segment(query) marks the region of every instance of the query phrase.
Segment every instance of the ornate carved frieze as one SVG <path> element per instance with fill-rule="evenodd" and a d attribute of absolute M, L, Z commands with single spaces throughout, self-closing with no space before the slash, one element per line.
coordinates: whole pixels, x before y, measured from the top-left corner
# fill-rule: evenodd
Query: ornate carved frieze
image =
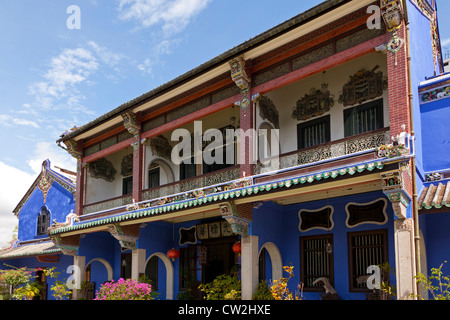
<path fill-rule="evenodd" d="M 438 88 L 434 88 L 431 90 L 420 92 L 420 102 L 423 104 L 442 99 L 450 97 L 450 85 L 446 85 Z"/>
<path fill-rule="evenodd" d="M 386 25 L 388 32 L 392 32 L 400 28 L 403 20 L 403 8 L 401 0 L 381 0 L 380 3 L 381 14 Z"/>
<path fill-rule="evenodd" d="M 135 150 L 139 147 L 140 142 L 139 139 L 140 131 L 140 127 L 137 123 L 135 114 L 132 112 L 128 112 L 123 114 L 122 115 L 124 126 L 128 131 L 130 133 L 135 137 L 135 141 L 132 145 Z"/>
<path fill-rule="evenodd" d="M 334 105 L 334 101 L 328 90 L 318 90 L 314 89 L 311 89 L 309 94 L 307 94 L 302 98 L 297 101 L 296 106 L 293 110 L 292 118 L 298 120 L 306 120 L 313 117 L 319 116 L 329 111 L 332 106 Z"/>
<path fill-rule="evenodd" d="M 245 68 L 245 61 L 242 55 L 238 57 L 233 59 L 229 62 L 231 69 L 231 73 L 232 79 L 238 87 L 242 90 L 248 89 L 250 85 L 250 79 L 247 75 Z"/>
<path fill-rule="evenodd" d="M 125 177 L 128 176 L 132 175 L 133 171 L 133 156 L 132 154 L 128 154 L 130 155 L 126 155 L 122 160 L 121 165 L 121 175 Z"/>
<path fill-rule="evenodd" d="M 407 215 L 406 211 L 411 199 L 405 190 L 402 177 L 402 172 L 399 170 L 397 170 L 392 172 L 381 174 L 382 184 L 382 189 L 384 193 L 388 198 L 391 202 L 394 213 L 398 219 L 406 219 Z"/>
<path fill-rule="evenodd" d="M 150 147 L 154 155 L 161 157 L 165 159 L 170 159 L 171 157 L 172 147 L 170 143 L 167 138 L 162 135 L 160 135 L 150 139 Z"/>
<path fill-rule="evenodd" d="M 389 144 L 385 145 L 382 145 L 376 148 L 376 154 L 378 158 L 391 158 L 398 157 L 404 155 L 408 153 L 408 150 L 405 145 L 401 144 L 393 145 L 395 144 Z"/>
<path fill-rule="evenodd" d="M 349 77 L 349 81 L 343 86 L 342 93 L 338 101 L 345 106 L 350 106 L 361 103 L 367 100 L 374 99 L 381 96 L 383 92 L 387 87 L 387 81 L 383 79 L 383 74 L 381 71 L 375 72 L 378 67 L 378 65 L 369 71 L 365 70 L 364 69 Z"/>
<path fill-rule="evenodd" d="M 89 164 L 89 172 L 91 177 L 98 179 L 103 179 L 109 182 L 111 182 L 115 180 L 116 169 L 115 169 L 113 163 L 108 160 L 105 158 L 101 158 Z"/>
<path fill-rule="evenodd" d="M 235 104 L 239 105 L 244 110 L 251 104 L 250 100 L 248 96 L 250 88 L 251 82 L 250 78 L 247 74 L 246 70 L 245 61 L 242 55 L 229 61 L 229 64 L 231 68 L 231 75 L 232 79 L 241 91 L 241 100 Z"/>
<path fill-rule="evenodd" d="M 65 222 L 57 222 L 54 218 L 53 223 L 48 229 L 48 231 L 52 231 L 61 228 L 73 226 L 75 222 L 79 222 L 80 221 L 78 215 L 73 212 L 73 210 L 72 209 L 71 213 L 66 216 L 66 218 Z"/>
<path fill-rule="evenodd" d="M 137 240 L 140 236 L 134 232 L 132 232 L 136 230 L 126 230 L 117 223 L 112 224 L 108 225 L 108 229 L 112 236 L 117 240 L 118 240 L 121 246 L 122 251 L 131 250 L 137 249 L 136 248 Z M 137 226 L 137 231 L 138 233 L 139 229 Z"/>
<path fill-rule="evenodd" d="M 64 143 L 66 146 L 67 147 L 66 150 L 71 156 L 77 159 L 81 159 L 82 155 L 83 154 L 79 151 L 78 150 L 78 145 L 76 141 L 74 140 L 66 140 L 68 141 L 64 141 Z"/>
<path fill-rule="evenodd" d="M 50 237 L 52 241 L 55 245 L 57 247 L 61 250 L 64 255 L 67 255 L 76 256 L 78 252 L 79 244 L 79 235 L 67 237 L 62 237 L 58 234 L 54 235 L 51 235 Z"/>
<path fill-rule="evenodd" d="M 262 119 L 263 119 L 267 120 L 273 124 L 276 129 L 280 128 L 279 127 L 279 116 L 278 111 L 275 105 L 271 99 L 265 96 L 260 96 L 259 101 L 258 99 L 259 105 L 259 113 Z"/>
<path fill-rule="evenodd" d="M 236 206 L 233 201 L 229 201 L 231 202 L 226 202 L 219 204 L 220 212 L 223 218 L 229 223 L 234 234 L 239 234 L 237 235 L 245 236 L 249 235 L 249 229 L 250 221 L 239 216 Z"/>

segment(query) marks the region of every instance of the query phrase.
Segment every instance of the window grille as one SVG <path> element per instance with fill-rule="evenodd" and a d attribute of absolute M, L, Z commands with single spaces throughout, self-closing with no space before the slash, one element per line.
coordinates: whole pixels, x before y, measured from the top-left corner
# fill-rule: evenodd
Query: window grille
<path fill-rule="evenodd" d="M 315 280 L 321 277 L 327 277 L 331 284 L 334 285 L 333 256 L 333 240 L 332 235 L 325 235 L 321 236 L 300 237 L 301 277 L 301 281 L 304 285 L 304 291 L 322 291 L 323 289 L 322 284 L 313 284 Z"/>
<path fill-rule="evenodd" d="M 380 266 L 384 263 L 388 262 L 387 233 L 386 229 L 371 231 L 348 233 L 349 259 L 349 271 L 350 291 L 367 291 L 367 278 L 371 275 L 367 273 L 367 268 L 372 265 L 376 266 Z"/>
<path fill-rule="evenodd" d="M 384 127 L 383 118 L 383 99 L 379 99 L 379 100 L 367 103 L 359 106 L 344 110 L 344 125 L 345 137 L 363 133 L 368 132 L 379 129 Z"/>
<path fill-rule="evenodd" d="M 330 140 L 330 117 L 329 115 L 317 119 L 298 124 L 297 128 L 298 148 L 299 149 L 311 147 L 331 141 Z"/>

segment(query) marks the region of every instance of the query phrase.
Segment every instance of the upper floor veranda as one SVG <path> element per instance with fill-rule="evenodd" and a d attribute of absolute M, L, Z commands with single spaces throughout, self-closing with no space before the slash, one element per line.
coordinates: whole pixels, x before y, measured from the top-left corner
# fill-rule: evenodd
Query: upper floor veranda
<path fill-rule="evenodd" d="M 376 149 L 387 144 L 402 131 L 402 124 L 409 133 L 410 123 L 406 69 L 406 48 L 402 47 L 394 53 L 385 49 L 394 36 L 383 26 L 373 29 L 367 28 L 367 8 L 373 1 L 328 1 L 258 36 L 162 86 L 115 109 L 92 122 L 68 132 L 58 140 L 78 161 L 76 213 L 82 215 L 125 211 L 127 206 L 133 203 L 148 203 L 169 196 L 186 196 L 185 192 L 207 188 L 224 188 L 246 177 L 300 168 L 314 172 L 337 163 L 358 163 L 377 158 Z M 401 27 L 395 35 L 404 36 L 405 29 Z M 180 146 L 187 147 L 179 153 Z"/>

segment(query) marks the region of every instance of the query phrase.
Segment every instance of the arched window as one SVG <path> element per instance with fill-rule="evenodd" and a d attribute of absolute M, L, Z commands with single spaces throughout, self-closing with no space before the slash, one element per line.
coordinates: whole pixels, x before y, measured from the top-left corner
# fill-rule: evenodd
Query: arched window
<path fill-rule="evenodd" d="M 42 207 L 39 214 L 37 218 L 37 235 L 43 235 L 47 233 L 47 230 L 50 225 L 50 213 L 47 208 L 46 206 Z"/>

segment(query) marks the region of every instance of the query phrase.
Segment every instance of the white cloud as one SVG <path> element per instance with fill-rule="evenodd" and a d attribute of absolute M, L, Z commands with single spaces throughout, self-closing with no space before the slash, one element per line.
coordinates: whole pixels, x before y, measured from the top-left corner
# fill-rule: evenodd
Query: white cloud
<path fill-rule="evenodd" d="M 444 47 L 450 45 L 450 38 L 446 38 L 446 39 L 441 40 L 441 45 Z"/>
<path fill-rule="evenodd" d="M 19 125 L 23 126 L 27 126 L 35 128 L 39 128 L 39 124 L 34 121 L 28 120 L 21 118 L 14 117 L 10 115 L 4 114 L 0 114 L 0 123 L 1 125 L 10 126 Z"/>
<path fill-rule="evenodd" d="M 161 24 L 161 29 L 167 37 L 169 36 L 182 31 L 196 15 L 200 13 L 213 0 L 127 0 L 120 0 L 119 7 L 120 14 L 119 17 L 124 20 L 135 20 L 141 27 L 146 28 Z"/>
<path fill-rule="evenodd" d="M 146 58 L 142 63 L 137 66 L 139 70 L 149 74 L 151 74 L 152 70 L 152 66 L 153 64 L 150 59 Z"/>
<path fill-rule="evenodd" d="M 76 171 L 76 160 L 71 156 L 64 150 L 58 147 L 55 142 L 48 142 L 42 141 L 37 143 L 34 151 L 30 158 L 27 161 L 27 163 L 31 168 L 35 174 L 40 174 L 41 170 L 42 163 L 47 159 L 49 159 L 52 167 L 58 166 L 59 167 L 73 171 Z"/>
<path fill-rule="evenodd" d="M 91 73 L 98 69 L 99 65 L 96 58 L 91 51 L 84 48 L 78 48 L 74 49 L 65 49 L 57 56 L 51 59 L 48 71 L 43 75 L 44 81 L 38 82 L 31 85 L 29 89 L 31 94 L 37 98 L 39 106 L 47 109 L 52 107 L 54 99 L 62 99 L 62 98 L 75 96 L 79 93 L 75 90 L 75 86 L 85 81 L 89 77 Z"/>
<path fill-rule="evenodd" d="M 82 92 L 81 85 L 92 86 L 96 83 L 93 77 L 101 71 L 105 73 L 118 73 L 117 65 L 123 57 L 98 44 L 93 41 L 88 41 L 85 45 L 74 48 L 65 48 L 56 56 L 51 58 L 47 69 L 42 76 L 42 80 L 31 84 L 28 89 L 35 101 L 23 105 L 23 110 L 18 112 L 33 114 L 39 114 L 39 111 L 47 110 L 66 110 L 72 113 L 86 114 L 90 116 L 95 113 L 82 105 L 82 101 L 87 98 Z"/>
<path fill-rule="evenodd" d="M 12 233 L 15 227 L 19 222 L 12 212 L 36 178 L 36 175 L 31 175 L 25 172 L 1 162 L 0 163 L 0 187 L 0 248 L 5 246 L 12 238 Z"/>

